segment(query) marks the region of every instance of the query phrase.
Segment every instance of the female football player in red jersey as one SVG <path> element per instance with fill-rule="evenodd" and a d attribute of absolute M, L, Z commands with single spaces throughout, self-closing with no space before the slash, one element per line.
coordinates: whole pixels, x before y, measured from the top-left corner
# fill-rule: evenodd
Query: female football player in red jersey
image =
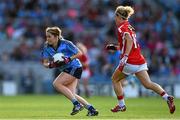
<path fill-rule="evenodd" d="M 83 85 L 85 91 L 85 95 L 86 97 L 90 97 L 90 92 L 89 91 L 88 84 L 91 73 L 90 74 L 89 62 L 89 58 L 87 54 L 87 49 L 85 45 L 79 42 L 78 41 L 77 46 L 82 52 L 81 58 L 80 56 L 79 59 L 82 65 L 83 69 L 82 76 L 81 77 Z"/>
<path fill-rule="evenodd" d="M 118 41 L 119 45 L 117 46 L 110 44 L 106 46 L 107 50 L 111 50 L 120 49 L 122 52 L 121 58 L 118 66 L 114 72 L 112 76 L 112 82 L 114 89 L 115 93 L 116 93 L 119 104 L 110 110 L 113 112 L 124 111 L 126 111 L 126 106 L 124 101 L 123 90 L 122 86 L 120 81 L 124 79 L 125 79 L 125 77 L 131 74 L 135 74 L 145 88 L 153 90 L 153 91 L 162 96 L 163 99 L 166 100 L 170 111 L 170 113 L 174 113 L 175 110 L 174 97 L 169 95 L 165 92 L 161 86 L 156 83 L 152 82 L 148 74 L 147 70 L 148 70 L 146 61 L 144 57 L 143 57 L 141 53 L 139 44 L 137 43 L 136 38 L 135 29 L 129 24 L 128 19 L 134 12 L 133 8 L 129 6 L 118 6 L 115 11 L 115 20 L 117 28 L 118 36 Z"/>

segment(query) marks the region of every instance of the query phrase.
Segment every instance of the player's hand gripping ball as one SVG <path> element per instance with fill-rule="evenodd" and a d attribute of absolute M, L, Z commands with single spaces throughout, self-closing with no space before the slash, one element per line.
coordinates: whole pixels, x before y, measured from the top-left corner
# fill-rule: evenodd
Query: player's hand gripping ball
<path fill-rule="evenodd" d="M 54 53 L 53 60 L 55 62 L 63 62 L 64 61 L 63 56 L 64 58 L 64 54 L 62 53 L 56 53 L 55 55 Z"/>

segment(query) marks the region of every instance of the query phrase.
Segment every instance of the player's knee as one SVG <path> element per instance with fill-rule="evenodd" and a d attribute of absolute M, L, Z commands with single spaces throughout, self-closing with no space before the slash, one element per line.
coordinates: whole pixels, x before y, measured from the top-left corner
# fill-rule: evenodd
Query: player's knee
<path fill-rule="evenodd" d="M 118 81 L 113 75 L 111 78 L 112 82 L 117 82 Z"/>
<path fill-rule="evenodd" d="M 61 85 L 59 82 L 55 81 L 54 80 L 53 85 L 56 89 L 57 88 Z"/>

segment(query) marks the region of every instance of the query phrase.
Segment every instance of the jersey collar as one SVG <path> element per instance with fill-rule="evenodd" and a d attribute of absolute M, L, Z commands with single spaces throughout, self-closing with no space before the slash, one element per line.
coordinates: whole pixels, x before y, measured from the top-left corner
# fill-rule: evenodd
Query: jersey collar
<path fill-rule="evenodd" d="M 130 23 L 126 20 L 122 22 L 117 26 L 119 27 L 123 27 L 121 26 L 125 25 Z"/>
<path fill-rule="evenodd" d="M 59 47 L 61 42 L 61 40 L 59 39 L 57 44 L 57 48 L 55 48 L 51 45 L 47 45 L 49 46 L 55 50 L 56 52 Z"/>

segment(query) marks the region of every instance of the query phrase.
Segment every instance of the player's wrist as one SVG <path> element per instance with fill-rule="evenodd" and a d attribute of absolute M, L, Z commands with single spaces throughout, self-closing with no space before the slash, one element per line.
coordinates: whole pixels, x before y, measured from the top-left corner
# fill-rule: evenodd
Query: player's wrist
<path fill-rule="evenodd" d="M 66 64 L 72 61 L 73 57 L 72 59 L 72 55 L 71 57 L 62 57 L 64 60 L 65 64 Z"/>
<path fill-rule="evenodd" d="M 55 66 L 53 61 L 49 61 L 48 64 L 48 68 L 54 68 L 54 66 Z"/>

